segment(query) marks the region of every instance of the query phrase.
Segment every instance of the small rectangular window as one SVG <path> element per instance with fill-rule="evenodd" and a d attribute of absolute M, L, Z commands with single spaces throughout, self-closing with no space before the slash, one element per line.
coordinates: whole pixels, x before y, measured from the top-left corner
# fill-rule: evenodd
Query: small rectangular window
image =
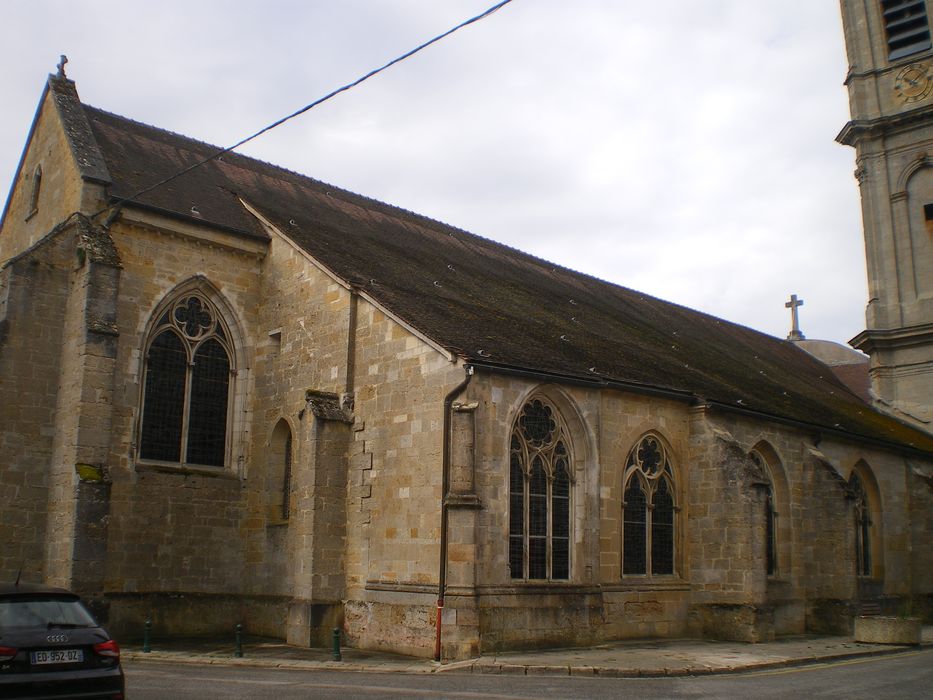
<path fill-rule="evenodd" d="M 925 204 L 923 208 L 925 220 L 928 222 L 933 221 L 933 203 Z"/>
<path fill-rule="evenodd" d="M 925 0 L 881 0 L 882 11 L 889 54 L 889 60 L 894 60 L 931 48 L 930 30 L 927 16 Z"/>

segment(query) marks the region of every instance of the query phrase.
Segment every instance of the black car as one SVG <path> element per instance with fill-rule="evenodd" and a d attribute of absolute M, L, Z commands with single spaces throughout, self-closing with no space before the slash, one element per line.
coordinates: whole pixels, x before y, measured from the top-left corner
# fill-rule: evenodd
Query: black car
<path fill-rule="evenodd" d="M 0 698 L 68 698 L 124 700 L 124 681 L 118 645 L 99 624 L 75 594 L 62 589 L 32 584 L 0 584 Z"/>

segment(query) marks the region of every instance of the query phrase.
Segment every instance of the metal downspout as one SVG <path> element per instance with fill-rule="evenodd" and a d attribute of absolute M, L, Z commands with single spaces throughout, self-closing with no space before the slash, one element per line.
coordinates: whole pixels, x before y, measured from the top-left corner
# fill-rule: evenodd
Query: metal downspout
<path fill-rule="evenodd" d="M 435 662 L 441 660 L 442 615 L 446 583 L 447 567 L 448 527 L 448 515 L 447 496 L 449 487 L 451 407 L 454 401 L 467 387 L 470 382 L 474 372 L 473 365 L 464 365 L 465 378 L 447 394 L 444 400 L 443 413 L 442 475 L 439 579 L 436 618 Z"/>

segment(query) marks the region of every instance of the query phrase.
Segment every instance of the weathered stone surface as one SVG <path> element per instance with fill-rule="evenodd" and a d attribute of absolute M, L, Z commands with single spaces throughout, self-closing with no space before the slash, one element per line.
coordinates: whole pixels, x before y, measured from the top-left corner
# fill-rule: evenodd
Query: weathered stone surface
<path fill-rule="evenodd" d="M 919 645 L 921 641 L 921 618 L 905 618 L 878 616 L 857 616 L 854 623 L 854 637 L 857 642 L 880 644 L 890 644 Z"/>

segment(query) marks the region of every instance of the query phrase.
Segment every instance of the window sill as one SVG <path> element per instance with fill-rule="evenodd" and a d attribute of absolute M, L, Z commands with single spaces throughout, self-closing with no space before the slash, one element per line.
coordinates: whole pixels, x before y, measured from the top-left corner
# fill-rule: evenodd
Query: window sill
<path fill-rule="evenodd" d="M 138 461 L 135 467 L 137 472 L 151 472 L 172 474 L 190 476 L 203 476 L 231 480 L 239 480 L 238 476 L 223 467 L 215 467 L 186 465 L 174 463 L 147 461 Z"/>
<path fill-rule="evenodd" d="M 502 584 L 476 585 L 475 590 L 483 595 L 515 595 L 530 594 L 539 595 L 543 593 L 553 593 L 557 594 L 570 592 L 577 593 L 598 593 L 601 589 L 600 585 L 591 582 L 587 583 L 562 580 L 558 581 L 536 580 L 513 580 L 509 583 Z"/>
<path fill-rule="evenodd" d="M 650 591 L 665 590 L 690 590 L 690 583 L 681 578 L 676 576 L 671 576 L 667 577 L 630 577 L 622 578 L 617 584 L 603 584 L 603 590 L 613 591 L 650 590 Z"/>

